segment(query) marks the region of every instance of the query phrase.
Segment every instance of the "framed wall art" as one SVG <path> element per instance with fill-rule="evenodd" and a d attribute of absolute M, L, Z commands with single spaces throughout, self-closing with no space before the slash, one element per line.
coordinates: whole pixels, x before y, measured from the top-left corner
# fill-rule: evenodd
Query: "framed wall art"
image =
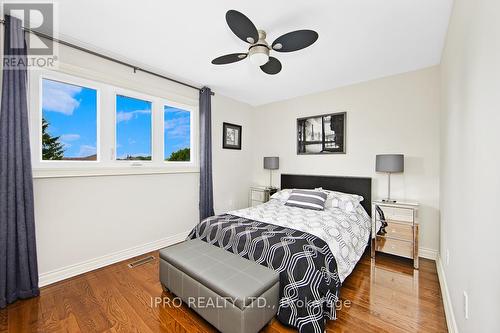
<path fill-rule="evenodd" d="M 226 149 L 234 149 L 241 150 L 242 127 L 242 126 L 237 125 L 224 122 L 223 125 L 223 148 Z"/>
<path fill-rule="evenodd" d="M 336 113 L 313 116 L 306 117 L 297 119 L 297 155 L 323 154 L 345 154 L 346 136 L 346 111 L 340 113 Z"/>

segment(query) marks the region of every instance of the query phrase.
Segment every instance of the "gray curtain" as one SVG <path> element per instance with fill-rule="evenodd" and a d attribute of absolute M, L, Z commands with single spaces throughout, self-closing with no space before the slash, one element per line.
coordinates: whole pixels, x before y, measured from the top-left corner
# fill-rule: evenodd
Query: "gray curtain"
<path fill-rule="evenodd" d="M 200 92 L 199 104 L 200 112 L 200 195 L 199 206 L 200 220 L 201 220 L 214 215 L 213 202 L 212 162 L 212 153 L 211 108 L 211 89 L 204 87 Z"/>
<path fill-rule="evenodd" d="M 33 297 L 39 295 L 34 218 L 33 187 L 29 139 L 26 84 L 27 78 L 26 68 L 3 68 L 2 94 L 0 116 L 0 309 L 4 307 L 18 299 Z M 26 60 L 26 45 L 20 19 L 5 16 L 4 53 L 5 57 L 15 57 Z"/>

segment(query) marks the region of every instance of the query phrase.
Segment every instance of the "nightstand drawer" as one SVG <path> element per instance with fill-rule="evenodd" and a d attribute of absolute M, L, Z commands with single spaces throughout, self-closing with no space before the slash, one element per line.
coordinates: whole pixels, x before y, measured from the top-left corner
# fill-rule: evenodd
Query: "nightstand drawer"
<path fill-rule="evenodd" d="M 259 201 L 264 202 L 265 200 L 265 193 L 264 191 L 260 191 L 252 190 L 251 193 L 251 200 Z"/>
<path fill-rule="evenodd" d="M 384 213 L 386 220 L 393 220 L 412 223 L 413 221 L 414 223 L 414 210 L 412 209 L 396 207 L 381 207 Z"/>
<path fill-rule="evenodd" d="M 409 258 L 413 258 L 413 243 L 405 241 L 393 239 L 377 236 L 376 245 L 376 250 L 382 252 L 392 254 Z"/>
<path fill-rule="evenodd" d="M 387 221 L 388 225 L 385 229 L 387 233 L 386 232 L 385 237 L 395 238 L 408 241 L 413 242 L 413 229 L 412 225 Z"/>

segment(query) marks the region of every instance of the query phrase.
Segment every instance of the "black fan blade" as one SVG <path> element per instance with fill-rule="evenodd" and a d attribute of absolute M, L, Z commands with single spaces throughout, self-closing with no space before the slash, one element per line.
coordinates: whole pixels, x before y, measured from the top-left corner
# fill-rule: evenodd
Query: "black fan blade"
<path fill-rule="evenodd" d="M 246 58 L 248 54 L 244 53 L 232 53 L 234 54 L 229 54 L 222 56 L 219 57 L 212 60 L 212 64 L 219 65 L 227 64 L 237 62 Z"/>
<path fill-rule="evenodd" d="M 317 40 L 319 36 L 317 32 L 310 30 L 298 30 L 286 34 L 279 37 L 273 42 L 272 47 L 275 51 L 282 52 L 290 52 L 299 50 L 307 47 L 313 44 Z"/>
<path fill-rule="evenodd" d="M 235 10 L 229 10 L 226 14 L 226 20 L 228 25 L 235 35 L 245 42 L 252 44 L 256 43 L 259 38 L 258 32 L 255 26 L 248 17 L 241 13 Z"/>
<path fill-rule="evenodd" d="M 260 65 L 261 70 L 266 73 L 272 75 L 274 75 L 280 72 L 282 68 L 281 62 L 277 59 L 273 57 L 269 57 L 269 61 L 265 64 L 261 66 Z"/>

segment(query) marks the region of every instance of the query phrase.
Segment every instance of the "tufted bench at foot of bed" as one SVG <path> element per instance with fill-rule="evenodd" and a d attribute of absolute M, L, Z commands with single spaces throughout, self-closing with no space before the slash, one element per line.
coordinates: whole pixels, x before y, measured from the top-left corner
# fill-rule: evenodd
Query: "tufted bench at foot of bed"
<path fill-rule="evenodd" d="M 213 245 L 197 239 L 193 239 L 160 250 L 160 281 L 163 286 L 182 299 L 184 303 L 190 307 L 223 333 L 252 333 L 257 332 L 263 327 L 275 316 L 278 307 L 279 287 L 279 274 L 270 269 Z"/>

